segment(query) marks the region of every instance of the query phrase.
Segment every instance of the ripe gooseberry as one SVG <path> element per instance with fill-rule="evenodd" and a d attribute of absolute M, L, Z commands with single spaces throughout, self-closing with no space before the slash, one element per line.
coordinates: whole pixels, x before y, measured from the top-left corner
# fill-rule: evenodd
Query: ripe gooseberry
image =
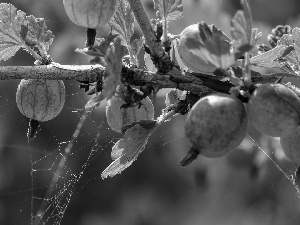
<path fill-rule="evenodd" d="M 75 24 L 82 27 L 93 29 L 95 29 L 105 25 L 112 17 L 116 11 L 118 6 L 118 0 L 63 0 L 63 4 L 66 12 L 70 20 Z"/>
<path fill-rule="evenodd" d="M 16 99 L 17 105 L 21 113 L 25 116 L 31 119 L 41 122 L 47 121 L 52 119 L 58 115 L 61 111 L 63 107 L 65 100 L 65 87 L 63 81 L 59 80 L 32 79 L 27 80 L 23 79 L 18 86 L 16 95 Z"/>
<path fill-rule="evenodd" d="M 300 166 L 300 128 L 299 126 L 291 132 L 288 136 L 280 138 L 280 143 L 282 147 L 282 149 L 287 158 L 291 161 Z"/>
<path fill-rule="evenodd" d="M 200 49 L 203 44 L 200 39 L 198 24 L 194 24 L 187 27 L 181 32 L 180 37 L 178 44 L 178 53 L 180 57 L 181 60 L 186 67 L 194 72 L 200 73 L 211 74 L 217 69 L 216 67 L 204 61 L 205 58 L 204 55 L 201 55 L 199 50 L 197 55 L 195 54 L 187 47 L 189 43 L 193 42 L 193 45 L 197 45 Z M 209 25 L 210 27 L 213 25 Z M 224 36 L 228 37 L 224 34 Z"/>
<path fill-rule="evenodd" d="M 114 97 L 109 100 L 108 100 L 106 108 L 106 115 L 108 123 L 112 130 L 113 130 L 120 133 L 122 132 L 122 128 L 126 125 L 130 125 L 131 123 L 136 122 L 143 120 L 153 120 L 154 118 L 154 107 L 149 97 L 147 97 L 142 100 L 141 99 L 141 104 L 134 107 L 130 107 L 126 108 L 122 107 L 121 106 L 125 104 L 125 102 L 122 98 L 118 97 Z"/>
<path fill-rule="evenodd" d="M 286 136 L 294 129 L 300 124 L 300 100 L 296 93 L 292 90 L 284 85 L 279 83 L 270 83 L 268 84 L 264 84 L 258 87 L 254 92 L 250 98 L 248 104 L 248 110 L 249 120 L 254 127 L 263 134 L 268 135 L 274 137 L 282 137 Z"/>
<path fill-rule="evenodd" d="M 187 156 L 180 162 L 181 166 L 185 166 L 195 159 L 198 154 L 210 158 L 221 157 L 226 155 L 240 145 L 244 138 L 246 133 L 248 120 L 246 111 L 243 103 L 234 96 L 220 93 L 216 93 L 202 98 L 193 106 L 188 115 L 185 122 L 185 137 L 188 139 L 192 146 Z"/>

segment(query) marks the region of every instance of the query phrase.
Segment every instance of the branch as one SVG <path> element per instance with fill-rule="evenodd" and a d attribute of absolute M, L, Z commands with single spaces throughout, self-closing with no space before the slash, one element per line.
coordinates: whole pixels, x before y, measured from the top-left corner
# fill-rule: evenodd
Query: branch
<path fill-rule="evenodd" d="M 229 89 L 234 86 L 231 83 L 220 81 L 218 77 L 197 73 L 171 71 L 165 74 L 160 74 L 135 68 L 133 69 L 123 66 L 122 73 L 122 80 L 130 85 L 141 86 L 150 85 L 158 89 L 167 88 L 175 88 L 182 90 L 189 91 L 200 96 L 215 92 L 219 92 L 228 93 Z M 0 80 L 21 79 L 38 79 L 61 80 L 70 80 L 85 81 L 90 83 L 98 81 L 96 79 L 103 77 L 105 73 L 105 67 L 92 65 L 64 65 L 54 64 L 56 65 L 38 66 L 4 66 L 0 67 Z M 257 83 L 274 82 L 279 77 L 275 74 L 271 76 L 264 76 L 252 70 L 253 83 Z"/>
<path fill-rule="evenodd" d="M 60 80 L 70 80 L 87 81 L 91 83 L 96 82 L 98 75 L 103 76 L 105 69 L 104 67 L 100 66 L 83 65 L 61 66 L 48 65 L 46 66 L 0 66 L 0 80 L 21 79 L 37 79 Z"/>

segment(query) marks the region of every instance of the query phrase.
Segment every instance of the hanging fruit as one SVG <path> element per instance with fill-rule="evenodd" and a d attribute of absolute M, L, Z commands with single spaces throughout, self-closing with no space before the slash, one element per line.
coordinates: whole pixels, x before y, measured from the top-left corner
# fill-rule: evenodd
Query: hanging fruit
<path fill-rule="evenodd" d="M 66 12 L 70 20 L 75 24 L 82 27 L 93 29 L 95 29 L 105 25 L 112 18 L 118 7 L 118 0 L 63 0 L 63 4 Z"/>

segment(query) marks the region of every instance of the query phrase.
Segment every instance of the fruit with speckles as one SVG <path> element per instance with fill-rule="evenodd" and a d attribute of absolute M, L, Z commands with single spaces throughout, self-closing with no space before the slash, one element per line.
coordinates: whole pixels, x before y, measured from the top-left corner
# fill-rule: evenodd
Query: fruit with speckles
<path fill-rule="evenodd" d="M 202 98 L 193 106 L 188 115 L 185 122 L 185 135 L 193 147 L 191 148 L 192 154 L 200 155 L 211 158 L 220 157 L 224 156 L 239 146 L 239 145 L 243 140 L 245 136 L 248 122 L 247 113 L 242 102 L 234 96 L 226 94 L 216 93 L 217 94 L 212 94 Z M 191 162 L 188 160 L 180 163 L 183 167 Z"/>
<path fill-rule="evenodd" d="M 254 92 L 250 98 L 248 105 L 248 109 L 249 121 L 257 130 L 266 135 L 274 137 L 283 137 L 288 135 L 293 130 L 300 125 L 300 100 L 296 93 L 292 90 L 284 85 L 279 83 L 271 83 L 267 84 L 264 84 L 258 87 Z"/>
<path fill-rule="evenodd" d="M 63 81 L 59 80 L 32 79 L 27 80 L 23 79 L 18 86 L 16 95 L 16 99 L 17 105 L 21 113 L 25 116 L 33 120 L 41 122 L 47 121 L 52 119 L 58 115 L 61 111 L 64 105 L 65 99 L 65 87 Z"/>
<path fill-rule="evenodd" d="M 296 166 L 300 166 L 300 128 L 299 126 L 291 132 L 288 136 L 280 138 L 280 142 L 284 153 L 288 159 L 296 164 L 298 165 Z"/>

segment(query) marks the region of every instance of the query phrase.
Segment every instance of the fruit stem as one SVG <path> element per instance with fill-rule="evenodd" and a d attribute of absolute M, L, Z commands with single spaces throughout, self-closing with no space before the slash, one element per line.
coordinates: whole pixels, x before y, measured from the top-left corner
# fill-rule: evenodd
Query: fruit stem
<path fill-rule="evenodd" d="M 30 141 L 34 139 L 36 137 L 38 128 L 39 128 L 39 121 L 32 119 L 30 119 L 29 124 L 27 135 L 28 140 Z"/>
<path fill-rule="evenodd" d="M 86 47 L 90 48 L 94 46 L 96 34 L 97 34 L 97 30 L 95 29 L 87 28 L 87 36 L 86 43 Z"/>
<path fill-rule="evenodd" d="M 185 167 L 187 166 L 196 159 L 200 152 L 198 152 L 200 151 L 194 148 L 190 148 L 187 154 L 179 163 L 179 164 L 181 167 Z"/>

